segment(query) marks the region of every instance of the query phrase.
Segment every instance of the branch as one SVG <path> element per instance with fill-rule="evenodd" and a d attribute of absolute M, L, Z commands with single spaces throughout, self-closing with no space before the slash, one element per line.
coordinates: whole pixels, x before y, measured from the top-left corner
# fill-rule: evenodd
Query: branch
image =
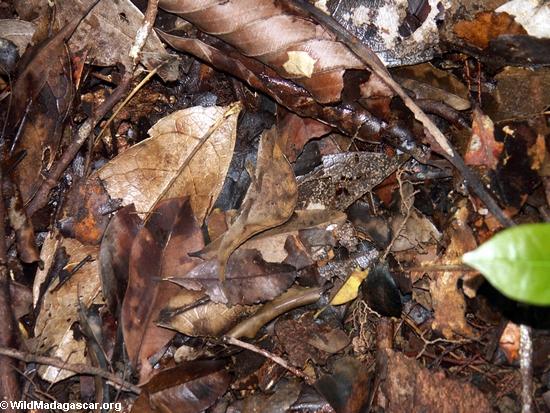
<path fill-rule="evenodd" d="M 28 363 L 35 363 L 47 365 L 85 375 L 99 376 L 116 385 L 122 390 L 125 390 L 136 394 L 140 394 L 141 390 L 139 387 L 126 381 L 115 374 L 96 367 L 90 366 L 83 364 L 70 364 L 58 358 L 42 356 L 26 353 L 12 348 L 0 347 L 0 354 L 6 356 Z"/>

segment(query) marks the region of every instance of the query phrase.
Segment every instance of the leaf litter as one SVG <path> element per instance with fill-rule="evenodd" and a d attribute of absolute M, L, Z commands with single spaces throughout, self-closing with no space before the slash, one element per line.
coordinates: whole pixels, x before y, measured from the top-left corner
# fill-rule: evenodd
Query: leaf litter
<path fill-rule="evenodd" d="M 415 7 L 396 0 L 380 7 L 347 0 L 344 8 L 325 3 L 322 19 L 297 0 L 286 4 L 246 0 L 228 2 L 161 0 L 157 21 L 159 37 L 152 31 L 139 58 L 141 67 L 160 73 L 141 89 L 143 104 L 123 105 L 102 134 L 73 158 L 42 210 L 24 211 L 77 135 L 77 129 L 136 63 L 127 55 L 144 14 L 131 1 L 101 2 L 87 12 L 92 0 L 57 5 L 53 19 L 49 7 L 37 7 L 34 18 L 16 1 L 11 11 L 20 18 L 0 23 L 0 37 L 15 39 L 22 53 L 34 31 L 37 46 L 29 46 L 13 73 L 13 83 L 2 74 L 0 97 L 7 104 L 2 184 L 9 225 L 5 239 L 14 305 L 26 350 L 82 368 L 76 372 L 44 363 L 26 393 L 31 400 L 47 392 L 58 399 L 120 401 L 133 411 L 240 412 L 359 412 L 365 409 L 451 411 L 520 409 L 520 394 L 509 386 L 520 377 L 506 337 L 505 325 L 531 324 L 536 343 L 544 342 L 548 318 L 544 308 L 519 307 L 460 264 L 460 257 L 483 243 L 507 223 L 501 216 L 523 223 L 549 220 L 546 69 L 535 62 L 544 62 L 544 31 L 537 30 L 538 14 L 530 23 L 508 3 L 505 14 L 489 5 L 423 2 Z M 392 76 L 436 123 L 417 122 L 420 109 L 396 96 L 406 93 L 382 80 L 389 76 L 370 49 L 360 49 L 336 28 L 336 19 L 393 66 L 419 64 L 391 69 Z M 116 388 L 89 369 L 102 369 L 139 385 L 139 397 Z M 533 382 L 536 408 L 543 411 L 549 390 L 537 369 Z M 547 345 L 535 348 L 535 360 L 547 358 Z M 169 55 L 160 39 L 184 53 Z M 384 19 L 392 19 L 391 32 L 379 31 Z"/>

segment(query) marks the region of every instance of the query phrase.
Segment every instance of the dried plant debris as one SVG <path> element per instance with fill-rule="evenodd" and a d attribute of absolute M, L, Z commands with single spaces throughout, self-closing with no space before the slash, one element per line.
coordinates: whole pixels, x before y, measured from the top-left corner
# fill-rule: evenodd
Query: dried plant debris
<path fill-rule="evenodd" d="M 124 205 L 133 203 L 138 213 L 146 214 L 159 202 L 165 199 L 187 196 L 191 197 L 191 204 L 198 220 L 203 221 L 221 190 L 235 144 L 238 109 L 215 107 L 194 107 L 175 112 L 162 119 L 149 130 L 150 138 L 132 147 L 102 167 L 97 174 L 104 184 L 111 198 L 121 198 Z"/>
<path fill-rule="evenodd" d="M 337 154 L 324 156 L 322 160 L 323 164 L 307 175 L 298 178 L 299 192 L 297 208 L 306 209 L 329 209 L 344 210 L 361 197 L 371 190 L 393 172 L 394 172 L 402 161 L 399 157 L 392 157 L 379 153 L 355 152 Z"/>

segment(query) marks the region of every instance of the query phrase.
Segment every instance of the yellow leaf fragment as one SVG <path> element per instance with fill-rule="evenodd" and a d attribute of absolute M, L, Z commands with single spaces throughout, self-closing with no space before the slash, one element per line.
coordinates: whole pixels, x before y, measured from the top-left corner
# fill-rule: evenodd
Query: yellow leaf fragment
<path fill-rule="evenodd" d="M 368 269 L 363 271 L 357 268 L 352 273 L 331 301 L 330 305 L 340 305 L 346 303 L 355 299 L 358 295 L 358 291 L 359 287 L 364 280 L 368 274 Z"/>
<path fill-rule="evenodd" d="M 312 58 L 307 52 L 301 51 L 287 51 L 288 59 L 283 65 L 283 67 L 290 75 L 304 76 L 308 78 L 312 77 L 314 66 L 317 60 Z"/>

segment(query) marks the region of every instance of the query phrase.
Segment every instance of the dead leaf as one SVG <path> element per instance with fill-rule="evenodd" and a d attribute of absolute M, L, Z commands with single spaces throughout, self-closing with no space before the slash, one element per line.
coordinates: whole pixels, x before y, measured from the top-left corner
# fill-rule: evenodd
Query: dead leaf
<path fill-rule="evenodd" d="M 215 107 L 193 107 L 175 112 L 162 119 L 149 130 L 150 138 L 143 141 L 127 150 L 101 168 L 97 173 L 103 182 L 111 198 L 121 198 L 124 205 L 134 203 L 138 213 L 147 214 L 154 205 L 165 199 L 189 196 L 193 210 L 198 221 L 202 222 L 214 203 L 222 187 L 231 159 L 236 137 L 237 118 L 241 107 Z M 207 139 L 201 146 L 202 140 Z"/>
<path fill-rule="evenodd" d="M 225 363 L 220 360 L 197 360 L 182 363 L 175 367 L 161 371 L 143 386 L 143 390 L 139 397 L 133 405 L 132 412 L 144 413 L 149 412 L 159 413 L 174 412 L 199 413 L 207 409 L 221 396 L 225 393 L 231 381 L 231 377 L 224 369 Z"/>
<path fill-rule="evenodd" d="M 489 44 L 490 40 L 495 39 L 501 35 L 510 34 L 527 34 L 526 30 L 518 23 L 514 19 L 514 17 L 505 12 L 500 13 L 490 12 L 481 12 L 476 15 L 474 21 L 460 21 L 456 24 L 453 29 L 457 36 L 463 39 L 469 44 L 482 49 L 486 48 Z"/>
<path fill-rule="evenodd" d="M 136 236 L 130 253 L 128 285 L 122 306 L 121 320 L 125 344 L 131 364 L 136 368 L 141 366 L 140 375 L 142 382 L 152 371 L 148 358 L 153 355 L 173 337 L 174 331 L 157 327 L 155 323 L 161 310 L 171 298 L 179 292 L 180 288 L 176 285 L 162 280 L 167 275 L 171 275 L 177 270 L 185 272 L 194 267 L 200 260 L 188 256 L 186 252 L 203 246 L 202 234 L 198 225 L 194 218 L 188 199 L 177 198 L 162 201 L 155 209 L 149 220 Z"/>
<path fill-rule="evenodd" d="M 203 300 L 206 296 L 204 292 L 200 291 L 195 291 L 182 288 L 180 292 L 169 301 L 167 305 L 160 313 L 157 325 L 175 330 L 189 336 L 196 336 L 219 337 L 235 326 L 239 320 L 251 314 L 257 309 L 257 306 L 249 306 L 235 305 L 230 307 L 224 304 L 212 302 L 210 299 Z"/>
<path fill-rule="evenodd" d="M 133 204 L 121 209 L 114 215 L 106 229 L 100 246 L 99 259 L 102 292 L 108 307 L 113 315 L 118 315 L 128 283 L 130 254 L 134 240 L 142 224 Z"/>
<path fill-rule="evenodd" d="M 504 148 L 504 144 L 495 140 L 494 127 L 493 121 L 478 108 L 473 111 L 472 130 L 472 134 L 464 160 L 467 165 L 478 166 L 485 166 L 493 170 L 495 170 L 499 161 L 499 158 Z"/>
<path fill-rule="evenodd" d="M 465 317 L 466 305 L 464 294 L 459 290 L 458 281 L 462 276 L 461 272 L 446 271 L 437 274 L 430 282 L 430 290 L 435 319 L 432 324 L 432 329 L 440 331 L 445 338 L 449 339 L 469 337 L 474 337 L 474 332 Z M 465 253 L 476 248 L 477 244 L 472 231 L 467 223 L 468 209 L 463 205 L 454 215 L 454 219 L 448 229 L 451 240 L 442 259 L 443 264 L 453 264 Z"/>
<path fill-rule="evenodd" d="M 286 111 L 282 116 L 277 118 L 277 129 L 281 148 L 289 161 L 294 162 L 302 151 L 305 145 L 309 140 L 323 136 L 330 132 L 332 128 L 329 126 L 314 119 L 301 117 L 291 112 Z"/>
<path fill-rule="evenodd" d="M 324 364 L 331 355 L 340 352 L 349 344 L 350 340 L 346 333 L 334 322 L 329 322 L 321 320 L 315 320 L 312 312 L 308 312 L 295 319 L 283 319 L 276 322 L 275 327 L 275 332 L 278 342 L 287 354 L 289 362 L 297 367 L 303 368 L 309 360 L 317 364 Z"/>
<path fill-rule="evenodd" d="M 86 363 L 85 342 L 74 337 L 73 324 L 79 320 L 78 309 L 78 298 L 86 308 L 93 303 L 101 303 L 100 282 L 97 263 L 87 262 L 59 288 L 53 291 L 57 283 L 50 284 L 44 295 L 36 321 L 32 349 L 33 353 L 57 357 L 69 363 Z M 88 254 L 95 260 L 98 255 L 98 247 L 84 245 L 73 239 L 63 239 L 59 241 L 52 238 L 47 238 L 43 247 L 41 259 L 46 262 L 52 262 L 46 255 L 57 247 L 64 247 L 71 259 L 66 267 L 74 266 L 82 261 Z M 43 366 L 39 368 L 39 373 L 42 378 L 50 382 L 58 382 L 74 375 L 76 373 L 49 366 Z M 33 289 L 34 293 L 39 290 L 42 277 L 36 277 Z M 47 273 L 47 267 L 43 273 Z M 33 299 L 37 299 L 36 294 Z"/>
<path fill-rule="evenodd" d="M 137 7 L 129 0 L 119 0 L 115 2 L 99 2 L 90 13 L 82 22 L 69 41 L 69 48 L 73 54 L 77 54 L 84 49 L 90 50 L 88 56 L 95 66 L 113 66 L 121 63 L 129 70 L 132 62 L 129 56 L 129 52 L 137 32 L 143 21 L 143 15 Z M 174 60 L 165 50 L 159 38 L 154 31 L 149 34 L 142 52 L 140 61 L 147 69 L 152 70 L 162 62 Z M 77 0 L 59 3 L 56 8 L 56 17 L 61 25 L 66 24 L 79 15 L 92 4 L 95 0 Z M 178 78 L 177 66 L 173 66 L 160 72 L 164 81 L 172 81 Z"/>
<path fill-rule="evenodd" d="M 398 215 L 392 218 L 390 226 L 395 237 L 400 228 L 401 230 L 392 245 L 391 251 L 395 252 L 404 251 L 408 249 L 421 247 L 424 244 L 436 242 L 440 240 L 442 235 L 432 222 L 428 218 L 413 207 L 408 218 L 402 215 Z M 405 224 L 403 221 L 406 219 Z"/>
<path fill-rule="evenodd" d="M 421 366 L 417 360 L 408 358 L 402 354 L 388 349 L 383 351 L 378 358 L 378 373 L 384 378 L 379 387 L 385 402 L 383 408 L 387 413 L 430 411 L 465 413 L 475 411 L 481 413 L 488 413 L 494 411 L 483 393 L 471 384 L 445 377 L 443 372 L 434 372 Z"/>
<path fill-rule="evenodd" d="M 455 109 L 459 111 L 469 109 L 471 105 L 469 99 L 469 90 L 458 78 L 447 71 L 439 69 L 428 63 L 423 63 L 418 65 L 402 67 L 392 70 L 392 74 L 397 78 L 402 86 L 414 92 L 417 99 L 429 99 L 443 102 Z"/>
<path fill-rule="evenodd" d="M 31 42 L 36 28 L 36 26 L 31 22 L 19 19 L 0 19 L 0 37 L 12 41 L 17 47 L 20 55 L 22 57 L 27 47 Z"/>
<path fill-rule="evenodd" d="M 195 290 L 204 289 L 212 301 L 229 305 L 241 304 L 249 305 L 273 299 L 288 289 L 296 277 L 295 269 L 291 265 L 265 262 L 258 251 L 239 249 L 232 255 L 227 263 L 225 281 L 219 282 L 219 263 L 215 258 L 204 262 L 187 272 L 176 269 L 177 272 L 169 275 L 185 274 L 181 276 L 171 276 L 169 280 L 183 287 Z"/>
<path fill-rule="evenodd" d="M 273 394 L 263 394 L 259 393 L 252 395 L 244 400 L 243 403 L 242 413 L 272 413 L 289 412 L 291 407 L 296 401 L 300 395 L 303 387 L 302 383 L 296 380 L 282 380 L 275 386 Z"/>
<path fill-rule="evenodd" d="M 278 145 L 276 130 L 273 128 L 263 133 L 258 151 L 258 158 L 254 179 L 239 209 L 237 217 L 231 226 L 218 242 L 208 247 L 199 254 L 204 258 L 217 258 L 220 277 L 223 278 L 227 261 L 235 249 L 249 238 L 258 233 L 286 222 L 294 211 L 297 197 L 297 189 L 296 180 L 291 167 Z"/>
<path fill-rule="evenodd" d="M 346 281 L 341 287 L 336 294 L 332 299 L 330 303 L 332 305 L 340 305 L 348 302 L 353 300 L 357 298 L 360 285 L 367 276 L 369 271 L 367 270 L 362 271 L 357 267 L 350 275 Z"/>
<path fill-rule="evenodd" d="M 298 202 L 297 207 L 303 209 L 324 209 L 345 210 L 354 202 L 382 181 L 395 170 L 403 160 L 399 157 L 389 157 L 382 153 L 356 152 L 349 152 L 323 156 L 323 164 L 307 175 L 298 178 L 299 190 Z"/>

